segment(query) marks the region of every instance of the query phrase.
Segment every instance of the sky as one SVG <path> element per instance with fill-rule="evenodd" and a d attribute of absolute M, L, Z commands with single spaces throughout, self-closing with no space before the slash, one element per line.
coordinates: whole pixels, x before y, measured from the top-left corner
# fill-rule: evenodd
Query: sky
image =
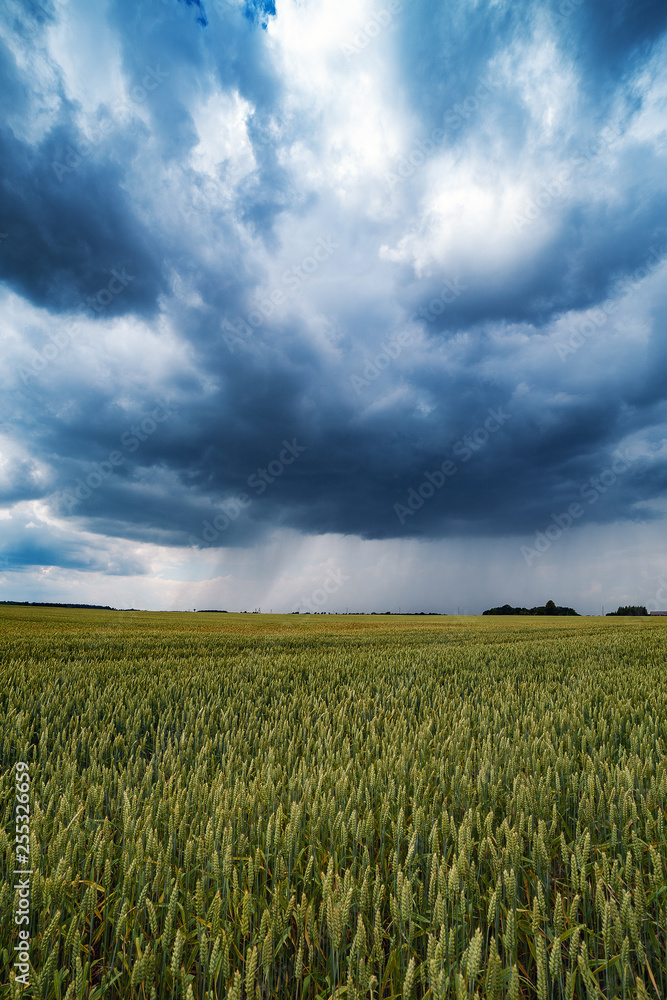
<path fill-rule="evenodd" d="M 75 0 L 5 0 L 0 15 L 0 600 L 75 602 L 159 610 L 418 611 L 476 614 L 498 604 L 537 606 L 551 599 L 589 615 L 630 603 L 667 610 L 667 5 L 653 0 Z"/>

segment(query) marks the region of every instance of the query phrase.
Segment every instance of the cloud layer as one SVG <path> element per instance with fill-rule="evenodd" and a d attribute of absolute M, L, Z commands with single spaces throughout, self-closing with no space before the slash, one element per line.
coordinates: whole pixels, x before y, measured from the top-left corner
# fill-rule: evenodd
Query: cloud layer
<path fill-rule="evenodd" d="M 373 541 L 475 539 L 529 545 L 575 503 L 584 508 L 572 529 L 578 537 L 608 525 L 653 525 L 664 518 L 667 480 L 666 191 L 667 12 L 662 4 L 565 0 L 545 3 L 407 4 L 198 2 L 19 4 L 11 0 L 0 31 L 2 113 L 0 279 L 3 325 L 0 537 L 8 564 L 143 576 L 142 546 L 208 551 L 270 546 L 277 533 Z"/>

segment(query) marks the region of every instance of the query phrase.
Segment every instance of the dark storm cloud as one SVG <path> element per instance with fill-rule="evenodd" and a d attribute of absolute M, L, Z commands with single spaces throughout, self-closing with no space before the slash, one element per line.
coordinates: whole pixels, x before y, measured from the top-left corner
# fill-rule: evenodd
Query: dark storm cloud
<path fill-rule="evenodd" d="M 7 252 L 0 255 L 0 277 L 36 304 L 60 311 L 88 308 L 87 299 L 96 296 L 114 280 L 114 271 L 126 270 L 129 277 L 123 287 L 123 293 L 111 296 L 107 307 L 110 314 L 132 311 L 145 313 L 153 310 L 162 282 L 158 260 L 145 229 L 134 216 L 120 185 L 122 174 L 114 164 L 80 163 L 70 184 L 58 182 L 52 166 L 54 162 L 67 162 L 68 150 L 76 149 L 78 138 L 73 131 L 57 129 L 35 150 L 6 130 L 0 132 L 0 182 L 4 204 L 3 225 L 8 235 Z"/>
<path fill-rule="evenodd" d="M 528 534 L 573 502 L 623 454 L 627 466 L 587 509 L 587 523 L 654 518 L 667 484 L 664 440 L 666 364 L 663 293 L 655 288 L 667 238 L 663 151 L 653 136 L 636 130 L 651 81 L 636 78 L 649 65 L 665 26 L 657 5 L 615 5 L 606 20 L 598 3 L 547 5 L 443 5 L 423 2 L 406 7 L 386 49 L 393 54 L 395 104 L 409 111 L 408 145 L 387 172 L 466 98 L 474 112 L 448 131 L 429 162 L 392 185 L 355 174 L 337 143 L 341 120 L 316 103 L 285 101 L 290 82 L 272 57 L 260 25 L 276 13 L 272 5 L 133 4 L 117 0 L 110 15 L 127 89 L 141 88 L 149 66 L 161 77 L 130 124 L 117 123 L 60 181 L 52 167 L 80 142 L 75 102 L 63 92 L 51 125 L 35 142 L 7 129 L 2 164 L 6 209 L 0 260 L 6 285 L 51 314 L 81 312 L 120 267 L 133 277 L 102 311 L 88 309 L 88 333 L 48 358 L 49 321 L 32 317 L 17 332 L 46 361 L 35 366 L 11 342 L 14 388 L 3 426 L 27 446 L 14 458 L 5 503 L 45 499 L 67 529 L 166 545 L 239 546 L 261 541 L 275 528 L 379 538 Z M 508 76 L 524 45 L 531 45 L 542 14 L 548 36 L 586 81 L 545 142 L 526 83 Z M 461 207 L 459 232 L 430 208 L 461 162 L 464 178 L 496 192 L 519 187 L 514 209 L 467 234 L 475 193 Z M 99 570 L 99 556 L 34 544 L 22 541 L 23 558 Z M 6 50 L 0 68 L 13 109 L 30 109 L 29 85 Z M 617 308 L 565 352 L 584 313 L 608 301 Z M 494 86 L 476 111 L 471 95 L 494 72 Z M 502 252 L 490 253 L 495 227 L 506 226 Z M 552 185 L 561 168 L 571 171 L 558 189 Z M 599 142 L 600 130 L 613 127 L 613 141 Z M 606 50 L 594 35 L 598 29 L 610 39 Z M 439 258 L 442 233 L 452 241 Z M 369 123 L 354 136 L 361 147 Z M 644 269 L 625 289 L 618 283 Z"/>
<path fill-rule="evenodd" d="M 113 555 L 100 547 L 90 547 L 79 539 L 62 533 L 53 533 L 48 537 L 35 537 L 35 532 L 11 525 L 11 537 L 4 538 L 7 525 L 3 523 L 0 537 L 3 541 L 4 568 L 14 572 L 27 571 L 35 567 L 53 565 L 66 569 L 87 573 L 99 571 L 112 576 L 138 576 L 148 572 L 140 559 L 127 554 Z"/>
<path fill-rule="evenodd" d="M 493 76 L 491 66 L 495 57 L 524 42 L 546 22 L 558 48 L 576 61 L 577 69 L 584 77 L 581 102 L 588 114 L 592 107 L 601 121 L 607 116 L 616 91 L 626 84 L 629 73 L 646 59 L 667 26 L 667 7 L 656 0 L 548 0 L 543 3 L 497 3 L 492 0 L 483 0 L 472 9 L 464 3 L 442 5 L 436 0 L 417 0 L 401 14 L 400 31 L 394 36 L 403 68 L 402 89 L 422 121 L 436 126 L 451 106 L 473 93 L 481 80 Z M 517 127 L 527 121 L 519 105 L 511 103 L 504 107 L 503 118 L 518 139 Z M 465 135 L 461 129 L 448 138 L 458 141 Z"/>
<path fill-rule="evenodd" d="M 120 297 L 113 296 L 108 307 L 109 313 L 152 310 L 161 282 L 159 266 L 147 232 L 135 216 L 122 186 L 123 175 L 108 140 L 97 149 L 80 135 L 72 123 L 73 108 L 64 101 L 59 119 L 40 143 L 34 145 L 17 136 L 11 127 L 0 128 L 0 190 L 2 194 L 2 225 L 8 237 L 5 252 L 0 255 L 0 278 L 38 305 L 58 311 L 86 307 L 86 298 L 96 295 L 114 279 L 113 270 L 125 267 L 132 275 Z M 0 41 L 0 68 L 3 118 L 19 120 L 31 112 L 26 80 L 22 78 L 12 54 Z"/>
<path fill-rule="evenodd" d="M 637 399 L 630 417 L 625 402 L 591 394 L 588 399 L 557 401 L 548 398 L 558 381 L 523 402 L 511 400 L 512 384 L 491 386 L 470 374 L 463 380 L 423 373 L 419 383 L 434 408 L 427 416 L 415 411 L 414 398 L 371 413 L 360 412 L 351 400 L 345 408 L 330 387 L 331 371 L 304 355 L 303 371 L 308 373 L 309 386 L 265 344 L 267 355 L 250 368 L 236 357 L 223 391 L 199 405 L 191 400 L 129 453 L 122 447 L 123 431 L 133 423 L 128 416 L 102 410 L 83 429 L 79 421 L 68 430 L 54 421 L 44 447 L 69 456 L 59 475 L 59 511 L 112 534 L 164 543 L 247 544 L 277 526 L 382 538 L 410 535 L 432 537 L 471 533 L 509 534 L 549 517 L 555 505 L 566 508 L 581 492 L 591 476 L 609 467 L 620 438 L 642 431 L 652 413 Z M 666 465 L 645 460 L 634 464 L 628 475 L 589 512 L 592 522 L 639 516 L 637 503 L 664 494 Z M 78 503 L 66 501 L 77 483 L 85 483 L 115 448 L 123 454 L 123 464 Z M 215 538 L 205 537 L 205 526 L 219 514 L 224 525 L 229 507 L 242 494 L 251 500 Z M 404 506 L 425 481 L 436 483 L 432 498 L 401 520 L 394 505 Z M 277 475 L 271 475 L 271 463 L 279 463 L 284 440 L 293 442 L 300 454 Z M 449 462 L 453 473 L 443 480 L 443 462 Z"/>
<path fill-rule="evenodd" d="M 615 0 L 611 3 L 600 0 L 565 0 L 566 15 L 559 14 L 560 3 L 554 3 L 554 22 L 561 30 L 564 44 L 573 46 L 578 62 L 587 72 L 586 83 L 598 94 L 610 94 L 636 62 L 644 59 L 667 26 L 667 9 L 664 4 L 650 0 Z"/>
<path fill-rule="evenodd" d="M 150 233 L 140 221 L 125 188 L 128 163 L 135 159 L 150 137 L 142 123 L 113 123 L 104 112 L 90 142 L 74 123 L 76 108 L 61 94 L 60 110 L 47 135 L 36 146 L 23 141 L 7 128 L 0 134 L 0 182 L 3 199 L 3 229 L 7 232 L 12 252 L 0 256 L 0 277 L 37 304 L 60 310 L 85 308 L 85 300 L 107 287 L 115 269 L 125 268 L 132 278 L 121 295 L 115 296 L 106 308 L 106 313 L 151 312 L 165 284 L 161 269 L 163 250 L 155 232 Z M 197 87 L 194 75 L 202 54 L 193 34 L 183 36 L 179 18 L 170 16 L 179 6 L 156 4 L 153 11 L 132 4 L 117 6 L 129 90 L 140 107 L 151 116 L 152 137 L 160 142 L 163 156 L 180 160 L 197 141 L 193 123 L 182 102 L 183 95 Z M 3 114 L 18 117 L 30 112 L 26 89 L 11 52 L 0 41 L 0 71 Z M 39 9 L 22 11 L 21 26 L 34 34 Z M 246 59 L 240 58 L 231 79 L 247 74 Z M 240 27 L 240 41 L 252 45 L 252 31 Z M 175 56 L 167 67 L 165 53 Z"/>
<path fill-rule="evenodd" d="M 629 277 L 653 250 L 659 255 L 667 237 L 667 224 L 661 221 L 667 214 L 667 195 L 656 197 L 648 204 L 627 211 L 621 220 L 606 212 L 598 227 L 592 219 L 584 221 L 581 216 L 597 214 L 572 210 L 577 219 L 572 227 L 543 249 L 510 281 L 505 273 L 482 278 L 474 272 L 454 279 L 438 279 L 428 283 L 411 280 L 403 287 L 401 297 L 429 336 L 450 335 L 485 323 L 504 322 L 533 324 L 538 330 L 561 314 L 574 309 L 586 310 L 599 305 L 610 297 L 616 287 Z M 462 292 L 456 300 L 446 301 L 451 287 Z M 616 241 L 619 233 L 623 233 L 623 239 Z"/>

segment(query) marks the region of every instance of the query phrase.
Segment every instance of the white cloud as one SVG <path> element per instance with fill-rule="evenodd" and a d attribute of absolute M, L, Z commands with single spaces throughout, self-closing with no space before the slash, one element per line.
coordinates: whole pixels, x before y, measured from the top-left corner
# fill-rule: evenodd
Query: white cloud
<path fill-rule="evenodd" d="M 220 180 L 221 176 L 235 185 L 255 169 L 255 161 L 251 143 L 247 135 L 246 120 L 253 109 L 249 102 L 242 99 L 237 91 L 227 93 L 215 90 L 191 110 L 200 141 L 191 151 L 190 160 L 196 170 L 206 173 L 212 180 Z M 222 191 L 221 184 L 218 193 Z"/>

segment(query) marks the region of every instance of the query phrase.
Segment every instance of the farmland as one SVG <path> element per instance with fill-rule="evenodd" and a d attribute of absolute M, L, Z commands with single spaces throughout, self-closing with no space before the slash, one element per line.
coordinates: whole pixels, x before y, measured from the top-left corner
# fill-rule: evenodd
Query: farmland
<path fill-rule="evenodd" d="M 667 627 L 666 619 L 373 617 L 120 613 L 11 607 L 0 609 L 0 754 L 0 995 L 52 998 L 191 998 L 471 998 L 665 998 L 667 994 Z M 15 914 L 20 912 L 14 832 L 17 761 L 29 765 L 30 985 L 24 988 L 14 979 Z"/>

